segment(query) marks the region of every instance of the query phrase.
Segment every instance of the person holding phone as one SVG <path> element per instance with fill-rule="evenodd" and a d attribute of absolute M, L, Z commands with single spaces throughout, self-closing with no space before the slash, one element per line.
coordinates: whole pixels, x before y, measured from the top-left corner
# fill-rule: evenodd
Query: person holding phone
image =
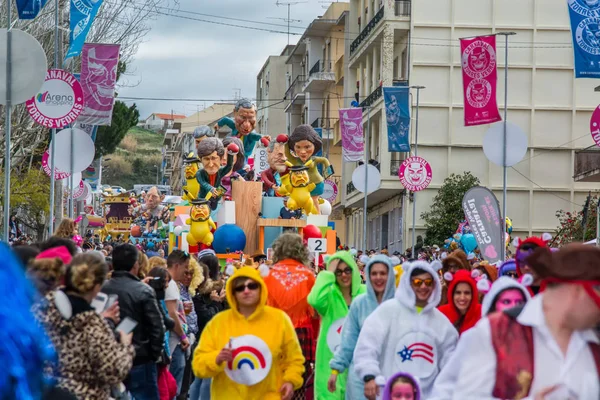
<path fill-rule="evenodd" d="M 45 327 L 58 355 L 58 366 L 53 376 L 58 380 L 58 387 L 66 390 L 81 399 L 109 400 L 111 393 L 111 387 L 120 383 L 125 379 L 133 364 L 134 350 L 132 343 L 132 333 L 119 331 L 119 340 L 116 339 L 111 329 L 102 316 L 95 311 L 91 304 L 100 291 L 107 274 L 107 267 L 103 257 L 93 253 L 86 253 L 74 257 L 66 271 L 64 289 L 50 292 L 46 297 L 46 301 L 35 307 L 34 312 L 37 318 Z"/>

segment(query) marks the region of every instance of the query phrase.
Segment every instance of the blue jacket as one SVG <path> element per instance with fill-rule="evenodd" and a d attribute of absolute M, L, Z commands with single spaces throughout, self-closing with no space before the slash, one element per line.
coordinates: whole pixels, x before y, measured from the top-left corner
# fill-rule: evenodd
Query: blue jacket
<path fill-rule="evenodd" d="M 388 278 L 385 290 L 382 298 L 382 302 L 393 298 L 395 290 L 395 278 L 393 266 L 389 258 L 384 255 L 378 255 L 371 258 L 366 266 L 366 280 L 367 292 L 356 297 L 351 304 L 347 318 L 343 326 L 342 331 L 341 345 L 336 351 L 334 357 L 330 362 L 330 368 L 342 372 L 349 369 L 346 393 L 346 399 L 351 400 L 365 399 L 364 394 L 364 384 L 354 371 L 353 356 L 356 344 L 362 327 L 365 320 L 378 306 L 376 295 L 370 280 L 370 270 L 373 264 L 382 263 L 388 266 Z"/>

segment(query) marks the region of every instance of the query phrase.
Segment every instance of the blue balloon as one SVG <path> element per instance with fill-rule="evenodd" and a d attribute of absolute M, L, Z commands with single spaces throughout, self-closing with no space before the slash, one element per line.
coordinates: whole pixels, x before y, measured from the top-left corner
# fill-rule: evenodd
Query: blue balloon
<path fill-rule="evenodd" d="M 473 234 L 467 233 L 468 234 L 463 234 L 460 240 L 461 247 L 462 247 L 467 254 L 472 253 L 477 247 L 477 242 Z"/>
<path fill-rule="evenodd" d="M 219 227 L 218 227 L 214 234 L 214 240 L 212 245 L 214 250 L 217 254 L 223 254 L 230 252 L 243 251 L 246 245 L 246 236 L 243 230 L 235 224 L 225 224 Z"/>

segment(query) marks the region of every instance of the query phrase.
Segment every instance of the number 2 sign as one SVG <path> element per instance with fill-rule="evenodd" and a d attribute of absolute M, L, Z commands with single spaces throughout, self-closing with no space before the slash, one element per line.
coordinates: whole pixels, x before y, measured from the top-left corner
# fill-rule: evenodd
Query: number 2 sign
<path fill-rule="evenodd" d="M 308 241 L 308 247 L 310 252 L 323 253 L 327 251 L 327 239 L 317 238 L 309 238 Z"/>

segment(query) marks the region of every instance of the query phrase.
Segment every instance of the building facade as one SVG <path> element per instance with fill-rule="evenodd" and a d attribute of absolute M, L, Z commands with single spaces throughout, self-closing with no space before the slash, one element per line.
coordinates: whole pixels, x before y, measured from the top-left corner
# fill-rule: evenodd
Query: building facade
<path fill-rule="evenodd" d="M 153 113 L 139 124 L 142 127 L 149 130 L 158 131 L 164 131 L 168 129 L 172 129 L 175 123 L 180 121 L 186 118 L 186 115 L 159 113 Z"/>
<path fill-rule="evenodd" d="M 596 182 L 574 181 L 573 174 L 577 150 L 593 144 L 589 129 L 589 119 L 598 102 L 591 80 L 574 79 L 572 47 L 567 2 L 562 0 L 421 0 L 417 1 L 379 0 L 350 0 L 349 35 L 350 45 L 345 93 L 347 107 L 357 91 L 360 104 L 365 106 L 364 130 L 370 115 L 370 157 L 380 162 L 382 179 L 381 188 L 368 196 L 367 247 L 403 250 L 411 246 L 412 201 L 398 180 L 397 170 L 406 153 L 387 153 L 386 127 L 381 86 L 393 85 L 395 81 L 407 80 L 409 85 L 425 85 L 420 95 L 419 154 L 431 163 L 434 178 L 429 188 L 417 194 L 416 234 L 424 234 L 424 221 L 418 216 L 429 209 L 438 190 L 447 176 L 469 171 L 480 179 L 482 185 L 492 189 L 502 204 L 502 169 L 488 161 L 482 149 L 483 138 L 490 125 L 465 128 L 463 120 L 463 93 L 459 38 L 510 31 L 518 34 L 509 38 L 508 99 L 508 120 L 518 125 L 527 135 L 529 148 L 522 161 L 508 170 L 507 216 L 513 220 L 513 233 L 520 237 L 554 231 L 559 223 L 555 215 L 558 209 L 581 210 L 589 190 L 597 191 L 600 187 Z M 350 183 L 355 164 L 346 164 L 343 175 L 348 244 L 363 248 L 362 196 Z M 497 45 L 498 63 L 498 105 L 504 108 L 504 37 L 499 36 Z M 411 90 L 412 112 L 411 143 L 414 143 L 415 90 Z"/>

